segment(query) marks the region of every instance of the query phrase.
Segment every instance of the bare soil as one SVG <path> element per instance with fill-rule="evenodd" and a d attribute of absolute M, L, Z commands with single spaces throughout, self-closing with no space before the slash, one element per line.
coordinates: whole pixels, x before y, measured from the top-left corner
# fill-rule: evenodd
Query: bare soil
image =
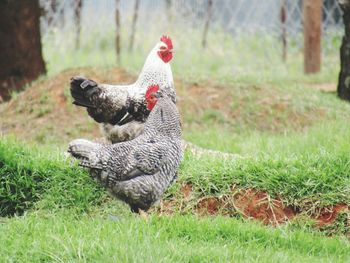
<path fill-rule="evenodd" d="M 299 211 L 292 206 L 288 206 L 279 198 L 272 198 L 268 193 L 254 189 L 242 189 L 238 190 L 233 187 L 232 194 L 218 197 L 207 197 L 197 198 L 192 195 L 192 184 L 184 184 L 180 189 L 183 198 L 162 200 L 158 213 L 171 214 L 176 211 L 185 212 L 190 210 L 201 216 L 215 215 L 219 214 L 227 216 L 235 216 L 240 215 L 248 219 L 254 219 L 266 224 L 278 225 L 292 220 L 300 216 L 306 216 L 315 221 L 316 226 L 320 228 L 334 223 L 340 213 L 349 213 L 349 206 L 345 204 L 338 204 L 326 207 L 318 211 L 308 214 L 304 211 Z M 193 205 L 195 209 L 189 209 L 189 205 Z"/>

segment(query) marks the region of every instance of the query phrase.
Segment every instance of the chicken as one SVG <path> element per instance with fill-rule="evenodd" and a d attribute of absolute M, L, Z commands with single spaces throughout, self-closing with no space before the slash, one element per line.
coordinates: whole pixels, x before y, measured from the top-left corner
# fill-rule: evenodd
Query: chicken
<path fill-rule="evenodd" d="M 149 116 L 145 123 L 145 127 L 142 133 L 134 139 L 129 141 L 106 145 L 96 143 L 82 139 L 73 140 L 69 145 L 68 152 L 79 161 L 80 166 L 88 168 L 91 175 L 107 188 L 113 195 L 129 204 L 133 212 L 139 212 L 140 209 L 146 211 L 159 199 L 176 177 L 176 173 L 183 155 L 181 140 L 181 132 L 180 117 L 174 102 L 165 94 L 160 91 L 158 85 L 148 88 L 153 92 L 146 97 L 146 102 L 147 108 L 151 111 Z"/>
<path fill-rule="evenodd" d="M 164 93 L 171 98 L 174 103 L 176 102 L 176 95 L 171 67 L 169 63 L 173 56 L 173 45 L 171 39 L 166 36 L 162 36 L 160 40 L 151 51 L 148 56 L 141 72 L 136 82 L 130 85 L 117 85 L 99 84 L 92 80 L 78 76 L 71 78 L 71 94 L 74 99 L 73 104 L 87 108 L 88 114 L 97 122 L 102 123 L 102 128 L 107 136 L 113 143 L 132 139 L 138 136 L 142 131 L 144 127 L 144 123 L 148 116 L 148 112 L 145 108 L 145 93 L 147 88 L 152 85 L 157 84 Z"/>

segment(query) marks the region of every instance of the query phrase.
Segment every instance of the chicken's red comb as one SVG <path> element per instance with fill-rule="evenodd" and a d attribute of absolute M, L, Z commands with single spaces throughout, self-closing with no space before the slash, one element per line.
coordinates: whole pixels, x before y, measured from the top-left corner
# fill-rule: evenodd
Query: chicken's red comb
<path fill-rule="evenodd" d="M 160 42 L 161 41 L 163 42 L 167 45 L 168 49 L 172 50 L 173 48 L 173 46 L 171 38 L 168 36 L 164 35 L 160 38 Z"/>
<path fill-rule="evenodd" d="M 154 84 L 154 85 L 149 86 L 147 90 L 145 95 L 146 99 L 150 97 L 151 94 L 157 92 L 159 90 L 159 86 L 158 84 Z"/>

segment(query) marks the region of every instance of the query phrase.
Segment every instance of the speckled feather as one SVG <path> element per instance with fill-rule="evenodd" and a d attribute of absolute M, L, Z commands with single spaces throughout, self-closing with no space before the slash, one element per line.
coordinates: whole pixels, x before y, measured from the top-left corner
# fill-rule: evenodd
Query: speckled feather
<path fill-rule="evenodd" d="M 179 114 L 174 103 L 167 97 L 161 97 L 151 112 L 149 117 L 146 122 L 144 130 L 141 135 L 133 140 L 110 145 L 103 145 L 80 139 L 70 142 L 68 151 L 76 158 L 80 161 L 80 165 L 89 168 L 92 176 L 104 185 L 113 195 L 129 204 L 133 211 L 138 211 L 138 209 L 146 210 L 160 198 L 164 192 L 175 179 L 177 170 L 183 155 L 181 144 L 181 127 Z"/>

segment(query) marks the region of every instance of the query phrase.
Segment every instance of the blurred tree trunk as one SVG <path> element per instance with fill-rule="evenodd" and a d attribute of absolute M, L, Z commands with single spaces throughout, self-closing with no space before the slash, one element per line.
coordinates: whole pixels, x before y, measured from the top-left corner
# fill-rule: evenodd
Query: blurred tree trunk
<path fill-rule="evenodd" d="M 120 0 L 116 0 L 116 11 L 115 15 L 116 29 L 116 36 L 115 45 L 116 47 L 117 63 L 119 67 L 121 64 L 121 38 L 120 13 Z"/>
<path fill-rule="evenodd" d="M 170 24 L 171 23 L 173 18 L 172 9 L 172 4 L 173 6 L 172 0 L 166 0 L 166 4 L 167 20 Z"/>
<path fill-rule="evenodd" d="M 78 49 L 80 48 L 80 42 L 81 24 L 81 18 L 82 4 L 83 6 L 82 0 L 75 0 L 74 5 L 74 18 L 76 29 L 75 44 L 75 48 Z"/>
<path fill-rule="evenodd" d="M 34 80 L 40 75 L 46 73 L 45 64 L 42 55 L 41 39 L 40 32 L 40 9 L 38 0 L 23 0 L 19 1 L 7 0 L 0 0 L 0 40 L 0 97 L 5 100 L 10 98 L 11 91 L 18 90 L 26 84 Z"/>
<path fill-rule="evenodd" d="M 340 49 L 340 53 L 341 67 L 339 75 L 337 92 L 339 97 L 343 99 L 350 100 L 350 0 L 338 0 L 339 3 L 343 12 L 343 21 L 345 28 L 345 33 L 342 40 L 342 44 Z"/>
<path fill-rule="evenodd" d="M 282 58 L 283 62 L 286 62 L 287 60 L 287 23 L 287 0 L 282 0 L 281 5 L 280 14 L 280 18 L 282 30 Z"/>
<path fill-rule="evenodd" d="M 46 21 L 49 27 L 49 28 L 60 27 L 64 27 L 65 21 L 65 12 L 64 3 L 63 5 L 61 1 L 59 4 L 58 0 L 45 0 L 49 2 L 40 7 L 44 9 L 40 11 L 42 12 L 42 16 Z"/>
<path fill-rule="evenodd" d="M 132 52 L 134 44 L 135 35 L 136 31 L 136 25 L 138 17 L 139 8 L 140 0 L 135 0 L 134 11 L 132 23 L 131 30 L 129 46 L 129 52 Z"/>
<path fill-rule="evenodd" d="M 207 35 L 209 28 L 210 21 L 212 16 L 212 12 L 213 0 L 208 0 L 207 7 L 206 19 L 203 33 L 202 40 L 202 46 L 204 49 L 207 45 Z"/>

